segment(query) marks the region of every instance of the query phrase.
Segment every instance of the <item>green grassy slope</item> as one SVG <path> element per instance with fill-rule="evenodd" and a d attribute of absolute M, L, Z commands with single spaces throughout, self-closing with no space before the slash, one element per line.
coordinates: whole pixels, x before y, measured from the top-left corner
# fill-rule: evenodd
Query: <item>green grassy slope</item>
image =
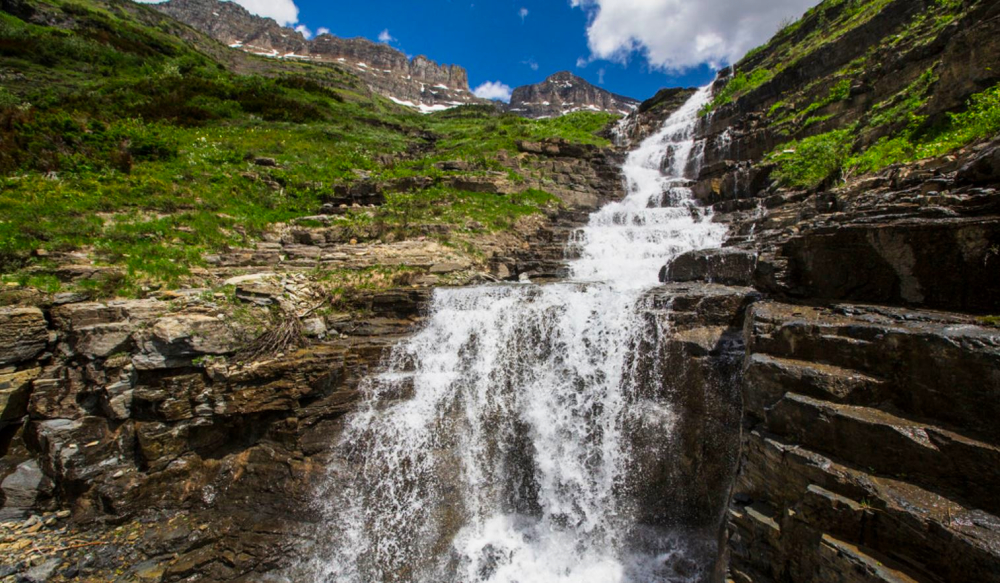
<path fill-rule="evenodd" d="M 123 265 L 131 282 L 154 279 L 171 285 L 201 263 L 205 252 L 246 244 L 274 224 L 316 213 L 334 186 L 355 180 L 359 170 L 384 178 L 441 173 L 433 162 L 457 159 L 473 161 L 476 171 L 494 169 L 496 152 L 513 149 L 515 140 L 562 137 L 574 142 L 603 144 L 594 133 L 611 121 L 608 115 L 581 113 L 554 120 L 532 121 L 495 113 L 491 108 L 473 106 L 423 117 L 370 93 L 355 76 L 332 65 L 266 59 L 230 50 L 143 5 L 120 0 L 20 0 L 10 13 L 0 13 L 0 252 L 0 274 L 24 281 L 24 270 L 41 273 L 52 255 L 79 251 L 98 264 Z M 507 219 L 536 211 L 552 197 L 532 191 L 509 199 L 440 189 L 390 196 L 390 203 L 376 212 L 375 220 L 417 219 L 429 215 L 456 221 L 477 220 L 488 228 L 504 228 Z M 370 213 L 349 213 L 339 220 L 349 223 L 374 220 Z M 274 157 L 279 167 L 263 168 L 251 164 L 256 157 Z"/>
<path fill-rule="evenodd" d="M 734 74 L 702 113 L 721 111 L 728 107 L 752 110 L 764 106 L 761 122 L 779 143 L 766 159 L 778 166 L 776 176 L 785 187 L 813 188 L 834 177 L 847 177 L 876 172 L 892 164 L 938 156 L 1000 131 L 1000 84 L 974 95 L 958 111 L 928 112 L 926 106 L 939 87 L 941 63 L 939 53 L 956 26 L 981 6 L 980 0 L 929 0 L 908 6 L 889 0 L 825 0 L 777 33 L 770 42 L 754 50 L 734 66 Z M 860 51 L 861 55 L 829 75 L 806 74 L 797 67 L 880 17 L 886 23 L 897 19 L 885 18 L 887 9 L 906 16 L 895 29 L 878 31 L 882 37 Z M 922 63 L 922 69 L 881 70 L 883 63 L 901 55 L 903 62 Z M 896 90 L 870 103 L 855 97 L 859 94 L 874 94 L 886 87 L 893 87 L 902 79 L 907 80 Z M 805 67 L 811 72 L 821 66 L 815 60 Z"/>

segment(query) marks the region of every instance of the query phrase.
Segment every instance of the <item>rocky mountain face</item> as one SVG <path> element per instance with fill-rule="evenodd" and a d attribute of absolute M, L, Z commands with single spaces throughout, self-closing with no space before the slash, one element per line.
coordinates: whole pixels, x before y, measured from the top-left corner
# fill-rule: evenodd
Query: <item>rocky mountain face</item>
<path fill-rule="evenodd" d="M 461 66 L 440 65 L 421 55 L 409 60 L 403 53 L 385 44 L 375 43 L 364 38 L 344 39 L 326 33 L 309 40 L 296 31 L 281 26 L 272 19 L 255 16 L 236 3 L 216 0 L 172 0 L 151 6 L 229 46 L 255 54 L 276 58 L 328 62 L 341 65 L 360 77 L 376 92 L 397 102 L 427 112 L 465 104 L 484 102 L 471 93 L 466 72 Z"/>
<path fill-rule="evenodd" d="M 694 186 L 699 198 L 732 227 L 726 248 L 683 255 L 660 273 L 664 288 L 655 292 L 726 309 L 730 317 L 701 315 L 686 325 L 698 330 L 680 334 L 684 349 L 715 374 L 693 374 L 677 394 L 713 395 L 713 400 L 680 400 L 675 409 L 684 423 L 677 438 L 697 442 L 698 427 L 715 427 L 694 463 L 714 469 L 716 481 L 696 483 L 694 496 L 720 501 L 713 511 L 721 541 L 715 579 L 760 583 L 784 581 L 948 581 L 993 579 L 1000 570 L 1000 510 L 994 490 L 1000 440 L 993 423 L 1000 397 L 1000 333 L 994 315 L 1000 312 L 1000 144 L 994 130 L 979 135 L 962 148 L 923 158 L 956 124 L 972 96 L 993 95 L 1000 80 L 1000 7 L 994 2 L 825 2 L 720 77 L 699 131 L 706 141 L 704 170 Z M 623 141 L 642 139 L 664 115 L 646 107 L 626 120 Z M 741 404 L 742 425 L 718 423 L 731 414 L 732 398 Z M 727 356 L 742 362 L 730 378 Z M 729 485 L 727 495 L 717 496 L 719 481 Z"/>
<path fill-rule="evenodd" d="M 637 100 L 614 94 L 591 84 L 585 80 L 568 72 L 560 72 L 552 75 L 540 84 L 518 87 L 513 91 L 508 111 L 530 118 L 553 117 L 576 111 L 599 111 L 625 115 L 632 112 L 639 104 Z"/>

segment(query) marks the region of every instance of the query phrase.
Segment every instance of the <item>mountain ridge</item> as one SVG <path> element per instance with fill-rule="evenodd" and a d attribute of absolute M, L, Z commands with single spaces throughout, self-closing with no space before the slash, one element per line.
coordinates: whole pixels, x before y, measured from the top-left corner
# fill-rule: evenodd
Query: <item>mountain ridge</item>
<path fill-rule="evenodd" d="M 632 98 L 619 95 L 603 89 L 568 71 L 560 71 L 549 76 L 541 83 L 519 87 L 513 90 L 508 111 L 531 118 L 552 117 L 582 110 L 601 111 L 626 115 L 638 108 L 640 102 Z"/>
<path fill-rule="evenodd" d="M 466 104 L 486 103 L 470 91 L 466 69 L 456 65 L 440 65 L 422 54 L 411 59 L 395 48 L 363 38 L 342 38 L 326 33 L 309 40 L 298 32 L 282 26 L 272 19 L 254 15 L 236 3 L 213 0 L 170 0 L 161 4 L 151 5 L 155 9 L 208 35 L 229 47 L 259 55 L 277 58 L 327 62 L 341 65 L 360 77 L 375 91 L 400 104 L 428 112 Z"/>

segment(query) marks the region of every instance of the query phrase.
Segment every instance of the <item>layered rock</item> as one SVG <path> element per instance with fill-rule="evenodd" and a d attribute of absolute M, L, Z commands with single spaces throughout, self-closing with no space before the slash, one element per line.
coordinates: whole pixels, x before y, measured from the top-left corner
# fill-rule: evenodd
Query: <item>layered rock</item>
<path fill-rule="evenodd" d="M 272 19 L 255 16 L 236 3 L 213 0 L 170 0 L 153 7 L 229 46 L 255 54 L 284 59 L 296 59 L 332 63 L 342 66 L 362 78 L 374 91 L 395 101 L 425 111 L 432 111 L 465 104 L 483 102 L 470 92 L 466 70 L 456 65 L 440 65 L 422 55 L 409 60 L 405 54 L 385 44 L 375 43 L 363 38 L 345 39 L 329 34 L 323 34 L 308 40 L 299 32 L 281 26 Z"/>
<path fill-rule="evenodd" d="M 816 580 L 847 581 L 890 580 L 897 581 L 990 580 L 1000 565 L 1000 523 L 993 485 L 1000 448 L 993 422 L 1000 393 L 1000 332 L 979 326 L 969 317 L 859 305 L 838 305 L 822 308 L 766 303 L 752 307 L 745 330 L 748 345 L 744 387 L 745 419 L 741 467 L 729 516 L 728 544 L 732 577 L 738 581 Z"/>
<path fill-rule="evenodd" d="M 577 111 L 594 111 L 626 115 L 632 112 L 640 104 L 637 100 L 612 93 L 591 84 L 580 77 L 564 71 L 553 74 L 541 83 L 516 88 L 512 93 L 508 111 L 530 118 L 554 117 Z"/>

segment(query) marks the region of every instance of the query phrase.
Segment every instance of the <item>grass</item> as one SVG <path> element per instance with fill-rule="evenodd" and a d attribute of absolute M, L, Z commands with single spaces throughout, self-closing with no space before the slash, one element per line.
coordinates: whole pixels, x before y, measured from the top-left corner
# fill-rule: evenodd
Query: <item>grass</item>
<path fill-rule="evenodd" d="M 1000 84 L 972 96 L 963 111 L 948 114 L 944 121 L 928 126 L 926 119 L 909 112 L 911 123 L 896 134 L 881 139 L 873 145 L 861 151 L 852 153 L 856 125 L 784 144 L 767 156 L 766 161 L 776 164 L 775 178 L 785 187 L 809 189 L 815 188 L 840 175 L 846 177 L 877 172 L 891 165 L 940 156 L 979 140 L 993 137 L 1000 133 Z"/>
<path fill-rule="evenodd" d="M 964 111 L 949 114 L 943 122 L 930 126 L 925 125 L 926 119 L 909 112 L 909 124 L 895 135 L 882 138 L 871 147 L 847 160 L 845 164 L 845 172 L 850 175 L 876 172 L 894 164 L 941 156 L 978 140 L 992 137 L 1000 133 L 1000 84 L 971 97 Z"/>
<path fill-rule="evenodd" d="M 711 102 L 702 108 L 700 115 L 704 116 L 724 105 L 731 103 L 739 97 L 754 90 L 773 78 L 774 72 L 764 68 L 759 68 L 746 73 L 741 71 L 734 74 L 730 81 L 715 96 Z"/>
<path fill-rule="evenodd" d="M 361 171 L 375 179 L 442 175 L 435 162 L 460 159 L 471 163 L 473 173 L 507 169 L 498 160 L 500 151 L 516 152 L 516 141 L 560 138 L 579 144 L 608 145 L 598 134 L 615 116 L 585 112 L 542 121 L 500 114 L 490 106 L 469 106 L 424 117 L 367 92 L 356 78 L 336 67 L 237 55 L 243 74 L 211 56 L 220 48 L 208 40 L 181 41 L 191 32 L 145 6 L 119 0 L 50 0 L 31 4 L 73 24 L 70 29 L 34 24 L 0 12 L 0 64 L 6 79 L 0 90 L 0 272 L 8 282 L 54 290 L 58 281 L 41 273 L 52 266 L 54 254 L 84 251 L 96 264 L 119 267 L 125 275 L 120 281 L 86 284 L 136 289 L 145 281 L 174 287 L 204 262 L 205 254 L 249 245 L 274 225 L 316 213 L 338 185 L 358 180 Z M 518 217 L 543 210 L 553 197 L 533 190 L 508 198 L 440 189 L 390 195 L 387 207 L 372 214 L 350 213 L 343 220 L 358 227 L 370 221 L 402 236 L 423 221 L 462 227 L 471 222 L 487 230 L 507 229 Z M 277 167 L 255 166 L 258 156 L 276 159 Z"/>
<path fill-rule="evenodd" d="M 783 186 L 806 189 L 818 187 L 840 169 L 851 150 L 853 128 L 849 128 L 825 133 L 785 144 L 770 154 L 765 160 L 776 164 L 775 177 Z"/>
<path fill-rule="evenodd" d="M 785 23 L 780 30 L 769 42 L 750 51 L 733 68 L 738 72 L 729 83 L 701 113 L 706 114 L 751 93 L 771 79 L 876 17 L 892 0 L 825 0 L 808 11 L 801 19 Z M 787 105 L 807 96 L 786 94 L 777 97 L 781 106 L 771 111 L 771 117 L 780 110 L 786 115 L 773 123 L 782 124 L 792 121 L 799 122 L 810 119 L 810 107 L 820 108 L 846 98 L 853 80 L 861 78 L 865 73 L 870 56 L 880 50 L 894 50 L 903 43 L 913 46 L 929 43 L 941 33 L 947 25 L 961 17 L 969 8 L 969 3 L 958 0 L 936 0 L 933 4 L 919 14 L 896 34 L 887 35 L 879 47 L 871 47 L 869 54 L 856 60 L 836 74 L 840 78 L 827 96 L 813 96 L 805 110 L 797 112 Z M 785 134 L 792 135 L 791 129 L 786 128 Z"/>

